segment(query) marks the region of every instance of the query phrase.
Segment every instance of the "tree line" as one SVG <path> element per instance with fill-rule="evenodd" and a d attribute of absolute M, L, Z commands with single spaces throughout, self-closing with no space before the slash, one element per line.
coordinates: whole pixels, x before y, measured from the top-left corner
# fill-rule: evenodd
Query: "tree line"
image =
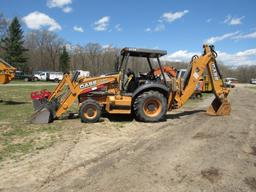
<path fill-rule="evenodd" d="M 93 75 L 97 75 L 105 73 L 109 73 L 114 71 L 118 62 L 119 56 L 120 48 L 110 47 L 103 47 L 97 43 L 88 43 L 84 45 L 72 45 L 55 33 L 47 30 L 40 30 L 30 31 L 26 33 L 23 32 L 19 19 L 16 17 L 10 22 L 0 13 L 0 56 L 19 70 L 31 73 L 34 71 L 46 70 L 51 71 L 60 71 L 64 72 L 77 70 L 77 69 L 89 71 Z M 256 78 L 256 66 L 251 66 L 241 65 L 236 68 L 232 68 L 224 64 L 220 65 L 224 77 L 233 77 L 238 78 L 240 82 L 249 82 L 251 78 Z M 147 71 L 148 67 L 145 60 L 137 58 L 131 58 L 129 62 L 129 67 L 135 70 L 135 72 L 142 71 L 140 72 Z M 173 62 L 165 61 L 164 64 L 172 66 L 178 69 L 187 68 L 189 64 L 182 62 Z"/>

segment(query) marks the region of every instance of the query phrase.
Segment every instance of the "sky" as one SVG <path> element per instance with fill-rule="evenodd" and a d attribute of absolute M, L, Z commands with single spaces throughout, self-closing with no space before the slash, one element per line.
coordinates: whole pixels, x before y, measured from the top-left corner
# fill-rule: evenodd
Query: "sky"
<path fill-rule="evenodd" d="M 131 0 L 127 1 L 117 0 L 0 0 L 1 5 L 0 10 L 7 18 L 11 19 L 16 16 L 20 19 L 25 32 L 32 30 L 45 29 L 55 32 L 71 44 L 77 44 L 84 45 L 90 42 L 98 43 L 105 47 L 109 46 L 122 48 L 123 47 L 135 47 L 167 50 L 168 55 L 164 58 L 173 61 L 189 61 L 194 54 L 201 54 L 203 43 L 214 44 L 219 55 L 219 59 L 224 63 L 231 66 L 246 65 L 256 65 L 256 0 L 183 0 Z"/>

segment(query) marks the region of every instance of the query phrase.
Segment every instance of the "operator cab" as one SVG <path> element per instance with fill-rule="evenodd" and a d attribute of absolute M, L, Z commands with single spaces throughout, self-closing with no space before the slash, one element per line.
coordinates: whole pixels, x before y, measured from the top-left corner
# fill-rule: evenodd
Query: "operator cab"
<path fill-rule="evenodd" d="M 121 50 L 121 61 L 119 65 L 118 70 L 122 74 L 121 81 L 121 90 L 125 93 L 133 93 L 140 85 L 148 83 L 156 82 L 163 83 L 167 85 L 166 78 L 164 74 L 162 66 L 159 58 L 167 54 L 168 53 L 164 50 L 145 49 L 139 48 L 132 48 L 126 47 Z M 133 69 L 128 68 L 128 62 L 130 57 L 137 57 L 144 58 L 147 62 L 148 67 L 148 71 L 145 73 L 139 72 L 136 76 L 136 74 Z M 160 76 L 155 75 L 152 60 L 156 60 L 159 68 L 160 68 L 161 74 Z"/>

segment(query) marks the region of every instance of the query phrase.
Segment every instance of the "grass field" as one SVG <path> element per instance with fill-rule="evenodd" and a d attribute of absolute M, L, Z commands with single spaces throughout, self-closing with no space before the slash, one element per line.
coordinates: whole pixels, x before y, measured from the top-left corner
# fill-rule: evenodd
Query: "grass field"
<path fill-rule="evenodd" d="M 55 142 L 56 138 L 56 134 L 54 133 L 61 131 L 61 122 L 53 124 L 39 125 L 35 125 L 29 124 L 28 120 L 33 112 L 32 103 L 30 97 L 30 93 L 35 90 L 46 89 L 52 90 L 55 86 L 22 86 L 24 85 L 12 86 L 1 86 L 0 99 L 0 161 L 9 158 L 16 159 L 27 153 L 45 148 L 51 145 Z M 20 83 L 20 81 L 12 82 L 13 83 Z"/>
<path fill-rule="evenodd" d="M 39 150 L 44 149 L 52 145 L 56 142 L 62 137 L 64 128 L 68 129 L 68 125 L 66 124 L 64 120 L 56 121 L 54 123 L 50 124 L 37 125 L 29 123 L 29 119 L 33 113 L 32 100 L 31 102 L 30 94 L 32 91 L 44 89 L 53 90 L 56 84 L 52 83 L 47 83 L 47 85 L 43 85 L 47 82 L 31 82 L 17 81 L 13 81 L 9 84 L 0 86 L 1 90 L 0 95 L 0 161 L 11 159 L 18 160 L 24 156 L 22 155 L 35 153 Z M 196 99 L 194 100 L 189 100 L 185 106 L 193 107 L 201 101 Z M 77 112 L 77 106 L 75 103 L 71 110 L 73 112 Z M 115 127 L 122 128 L 122 123 L 115 122 Z M 71 123 L 76 123 L 80 124 L 80 121 L 76 120 Z M 204 94 L 204 98 L 207 98 L 209 94 Z"/>

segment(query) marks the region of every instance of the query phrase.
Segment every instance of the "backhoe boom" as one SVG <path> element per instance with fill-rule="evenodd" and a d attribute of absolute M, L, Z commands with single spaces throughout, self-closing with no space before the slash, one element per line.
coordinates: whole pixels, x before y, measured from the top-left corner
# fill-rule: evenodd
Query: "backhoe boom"
<path fill-rule="evenodd" d="M 209 108 L 207 112 L 211 115 L 228 115 L 230 112 L 230 105 L 227 98 L 229 91 L 224 85 L 216 60 L 217 54 L 214 50 L 214 46 L 204 45 L 204 53 L 201 57 L 194 56 L 191 62 L 191 67 L 189 71 L 187 76 L 184 81 L 184 88 L 182 89 L 181 83 L 178 83 L 179 90 L 176 94 L 175 99 L 178 109 L 184 105 L 194 92 L 197 85 L 204 72 L 207 70 L 209 77 L 213 87 L 213 91 L 215 95 L 215 99 L 212 104 Z M 223 108 L 225 105 L 225 109 Z"/>

